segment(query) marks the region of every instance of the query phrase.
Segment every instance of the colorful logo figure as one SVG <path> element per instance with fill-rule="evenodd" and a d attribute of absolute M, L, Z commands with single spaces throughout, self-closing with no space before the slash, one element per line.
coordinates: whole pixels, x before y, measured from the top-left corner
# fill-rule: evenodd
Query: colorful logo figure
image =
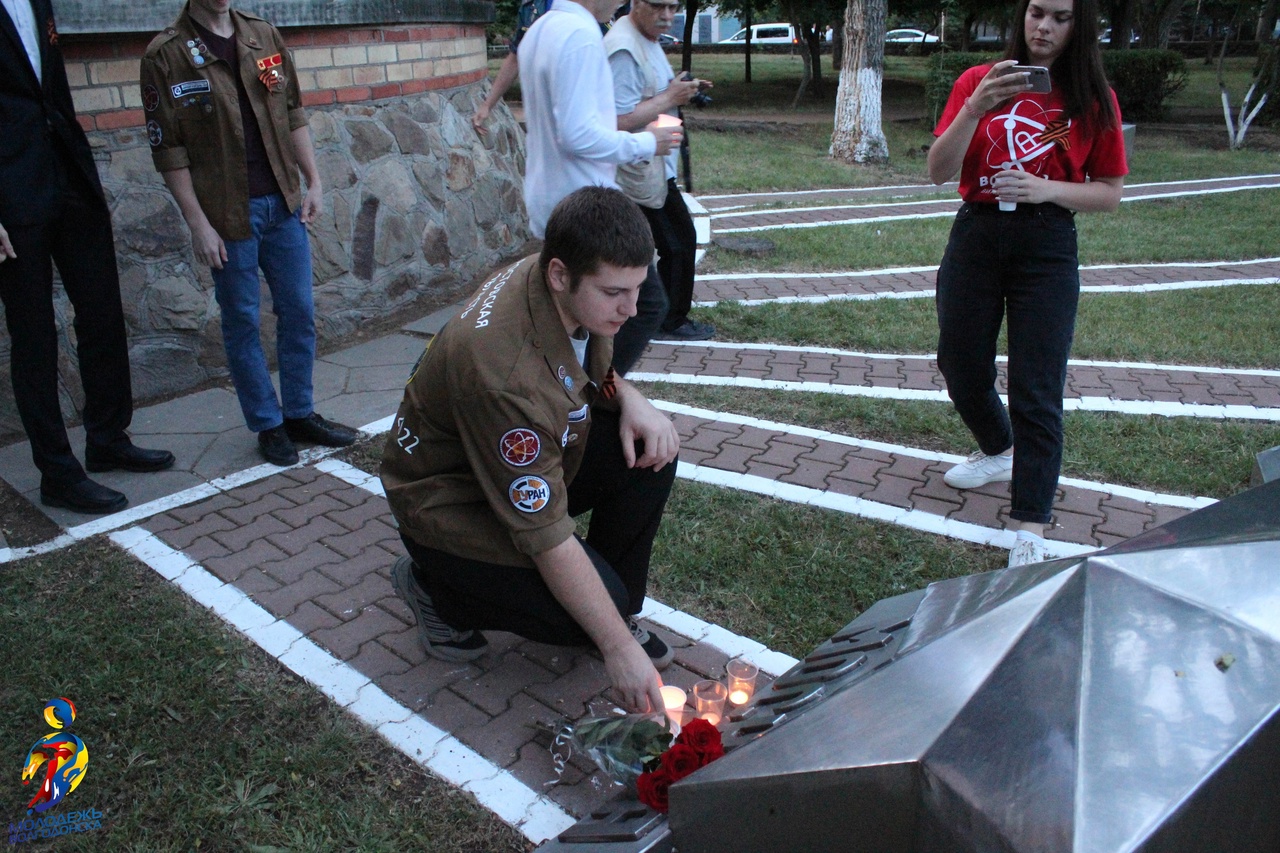
<path fill-rule="evenodd" d="M 1066 149 L 1070 121 L 1060 119 L 1061 109 L 1046 109 L 1031 100 L 1017 100 L 1007 113 L 995 117 L 987 126 L 989 140 L 993 143 L 988 156 L 988 166 L 995 170 L 1014 169 L 1039 174 L 1043 171 L 1043 163 L 1039 162 L 1057 143 Z"/>
<path fill-rule="evenodd" d="M 81 783 L 88 763 L 88 750 L 83 741 L 76 735 L 66 731 L 55 731 L 39 739 L 29 750 L 22 774 L 23 785 L 30 784 L 41 766 L 45 765 L 45 775 L 39 791 L 28 804 L 27 814 L 43 813 L 57 805 Z M 69 699 L 59 698 L 48 701 L 43 712 L 45 721 L 52 729 L 61 730 L 69 727 L 76 717 L 75 707 Z"/>
<path fill-rule="evenodd" d="M 515 467 L 523 467 L 533 463 L 538 458 L 540 450 L 540 441 L 536 432 L 526 428 L 516 428 L 506 432 L 500 439 L 500 452 L 504 460 L 509 464 Z"/>

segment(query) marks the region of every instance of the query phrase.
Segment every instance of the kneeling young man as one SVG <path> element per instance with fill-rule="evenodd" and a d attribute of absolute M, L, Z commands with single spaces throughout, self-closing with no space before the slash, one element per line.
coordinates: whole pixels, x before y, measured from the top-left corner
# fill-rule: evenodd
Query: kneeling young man
<path fill-rule="evenodd" d="M 673 658 L 665 643 L 635 622 L 645 596 L 651 548 L 674 477 L 679 438 L 670 420 L 610 368 L 613 335 L 636 310 L 637 296 L 655 252 L 649 225 L 637 207 L 617 190 L 587 186 L 559 202 L 547 223 L 544 249 L 493 276 L 431 342 L 411 377 L 383 456 L 381 477 L 410 558 L 401 558 L 393 572 L 396 589 L 414 611 L 422 641 L 431 656 L 454 661 L 475 659 L 486 649 L 482 629 L 506 630 L 536 641 L 564 645 L 595 644 L 622 703 L 636 710 L 662 708 L 657 672 Z M 573 516 L 593 511 L 587 539 L 576 536 Z"/>

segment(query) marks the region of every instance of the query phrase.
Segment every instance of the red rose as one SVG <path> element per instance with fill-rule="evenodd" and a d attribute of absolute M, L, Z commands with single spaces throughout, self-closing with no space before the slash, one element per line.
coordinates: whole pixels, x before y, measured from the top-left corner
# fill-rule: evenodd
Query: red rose
<path fill-rule="evenodd" d="M 637 780 L 637 791 L 639 800 L 646 805 L 664 814 L 668 812 L 669 806 L 668 798 L 670 786 L 672 782 L 664 766 L 656 770 L 642 773 Z"/>
<path fill-rule="evenodd" d="M 697 718 L 685 725 L 675 742 L 687 745 L 704 757 L 704 764 L 723 755 L 723 747 L 720 733 L 715 727 L 705 720 Z"/>
<path fill-rule="evenodd" d="M 685 744 L 676 743 L 661 755 L 661 768 L 668 773 L 672 782 L 682 779 L 701 767 L 704 763 L 699 753 L 691 747 Z"/>

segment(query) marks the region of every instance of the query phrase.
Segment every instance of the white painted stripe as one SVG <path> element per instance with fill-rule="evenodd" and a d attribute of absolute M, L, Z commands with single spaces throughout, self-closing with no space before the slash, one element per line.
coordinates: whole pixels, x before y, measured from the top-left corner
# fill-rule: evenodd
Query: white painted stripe
<path fill-rule="evenodd" d="M 63 534 L 51 540 L 31 546 L 16 546 L 0 548 L 0 564 L 18 560 L 55 551 L 75 543 L 77 539 L 67 534 Z"/>
<path fill-rule="evenodd" d="M 878 202 L 861 204 L 847 204 L 807 207 L 789 207 L 765 209 L 742 212 L 712 213 L 710 219 L 729 218 L 826 211 L 831 210 L 869 210 L 887 207 L 900 207 L 906 205 L 922 206 L 927 205 L 946 204 L 957 209 L 963 202 L 954 196 L 942 199 L 917 199 L 905 201 Z"/>
<path fill-rule="evenodd" d="M 1226 177 L 1170 181 L 1127 184 L 1125 189 L 1164 186 L 1189 186 L 1208 183 L 1238 181 L 1253 181 L 1280 178 L 1280 174 L 1258 174 L 1252 175 Z"/>
<path fill-rule="evenodd" d="M 493 764 L 447 733 L 417 716 L 411 709 L 400 704 L 359 671 L 329 653 L 283 620 L 278 620 L 232 584 L 225 584 L 198 564 L 139 527 L 112 534 L 111 539 L 204 605 L 380 735 L 414 762 L 473 795 L 484 806 L 521 831 L 531 842 L 542 843 L 577 822 L 575 818 L 551 801 L 522 783 L 507 771 Z"/>
<path fill-rule="evenodd" d="M 826 393 L 846 396 L 921 402 L 950 402 L 946 392 L 870 386 L 854 386 L 808 381 L 799 382 L 748 377 L 729 377 L 639 372 L 633 372 L 627 375 L 631 381 L 666 382 L 673 384 L 777 390 L 793 392 Z M 1125 401 L 1099 397 L 1064 398 L 1064 409 L 1068 411 L 1095 411 L 1170 417 L 1188 417 L 1212 419 L 1237 419 L 1267 421 L 1280 421 L 1280 408 L 1265 408 L 1237 405 L 1216 405 L 1153 401 Z"/>
<path fill-rule="evenodd" d="M 841 357 L 907 361 L 936 361 L 937 353 L 909 354 L 853 351 L 834 348 L 766 343 L 743 343 L 712 341 L 704 341 L 695 343 L 683 342 L 669 344 L 686 350 L 698 348 L 756 351 L 770 351 L 833 355 Z M 1280 378 L 1280 370 L 1256 369 L 1241 369 L 1142 362 L 1099 361 L 1079 359 L 1069 359 L 1068 364 L 1072 366 L 1101 367 L 1135 370 L 1154 370 L 1170 372 L 1269 377 Z M 1007 356 L 996 356 L 996 362 L 1008 362 Z"/>
<path fill-rule="evenodd" d="M 1276 184 L 1254 184 L 1248 185 L 1212 188 L 1200 190 L 1191 190 L 1163 193 L 1153 193 L 1122 197 L 1121 202 L 1128 202 L 1187 197 L 1215 194 L 1229 193 L 1252 190 L 1273 189 L 1278 188 Z"/>
<path fill-rule="evenodd" d="M 830 227 L 848 225 L 871 224 L 883 222 L 940 218 L 952 218 L 956 215 L 954 210 L 936 213 L 903 214 L 830 221 L 780 224 L 731 228 L 717 229 L 715 233 L 722 234 L 743 233 L 776 230 L 788 230 Z"/>
<path fill-rule="evenodd" d="M 966 459 L 962 456 L 853 437 L 818 429 L 760 419 L 752 417 L 704 409 L 661 400 L 651 400 L 653 405 L 663 411 L 711 421 L 759 428 L 849 446 L 933 461 L 959 463 Z M 1166 494 L 1125 486 L 1071 478 L 1060 478 L 1058 483 L 1147 503 L 1191 509 L 1200 508 L 1217 502 L 1211 498 Z M 779 488 L 799 488 L 779 483 Z"/>
<path fill-rule="evenodd" d="M 932 513 L 889 505 L 827 491 L 781 483 L 767 478 L 682 463 L 677 476 L 695 481 L 741 490 L 905 527 L 927 533 L 1010 550 L 1015 545 L 1015 532 L 1008 530 L 999 530 L 944 518 Z M 1088 546 L 1048 539 L 1049 554 L 1055 558 L 1091 553 L 1098 549 Z"/>
<path fill-rule="evenodd" d="M 314 466 L 317 470 L 331 475 L 343 481 L 379 496 L 385 498 L 385 490 L 378 476 L 364 471 L 340 460 L 332 459 L 325 459 Z"/>
<path fill-rule="evenodd" d="M 907 185 L 801 190 L 795 191 L 783 191 L 763 193 L 746 193 L 711 195 L 698 196 L 701 201 L 724 199 L 751 198 L 767 198 L 800 195 L 832 194 L 847 193 L 872 193 L 898 191 L 927 190 L 947 191 L 958 187 L 958 182 L 947 182 L 943 184 Z"/>

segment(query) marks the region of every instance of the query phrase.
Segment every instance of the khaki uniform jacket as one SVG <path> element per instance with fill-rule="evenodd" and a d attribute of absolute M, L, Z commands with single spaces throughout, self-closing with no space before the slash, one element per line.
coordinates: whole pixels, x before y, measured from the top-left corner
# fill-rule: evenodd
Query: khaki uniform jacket
<path fill-rule="evenodd" d="M 201 42 L 185 8 L 174 23 L 150 42 L 141 64 L 141 84 L 148 137 L 156 170 L 163 172 L 189 167 L 196 196 L 211 225 L 225 241 L 250 238 L 248 180 L 243 128 L 237 90 L 231 68 L 207 49 L 200 53 Z M 307 124 L 292 58 L 276 28 L 261 18 L 232 10 L 242 80 L 257 118 L 272 171 L 292 213 L 301 205 L 300 175 L 290 136 L 292 131 Z"/>
<path fill-rule="evenodd" d="M 568 513 L 567 489 L 581 463 L 591 422 L 591 410 L 612 358 L 612 338 L 591 336 L 586 370 L 579 364 L 535 255 L 507 268 L 485 283 L 461 313 L 449 321 L 428 347 L 411 377 L 383 454 L 381 476 L 389 504 L 401 530 L 421 545 L 463 557 L 502 565 L 534 567 L 531 556 L 553 548 L 571 537 L 576 525 Z"/>

